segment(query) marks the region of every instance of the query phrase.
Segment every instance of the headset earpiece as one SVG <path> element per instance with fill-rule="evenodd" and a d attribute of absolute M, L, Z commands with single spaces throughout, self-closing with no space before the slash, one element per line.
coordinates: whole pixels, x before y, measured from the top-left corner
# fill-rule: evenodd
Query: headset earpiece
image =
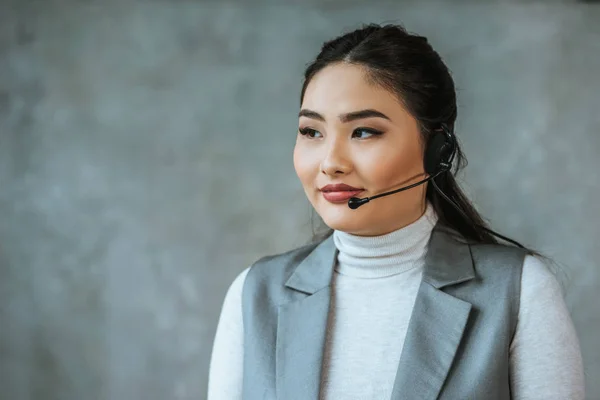
<path fill-rule="evenodd" d="M 424 157 L 424 167 L 427 174 L 432 175 L 438 172 L 442 169 L 450 169 L 454 154 L 456 150 L 456 142 L 452 133 L 444 123 L 440 129 L 433 131 L 432 136 L 428 142 Z"/>

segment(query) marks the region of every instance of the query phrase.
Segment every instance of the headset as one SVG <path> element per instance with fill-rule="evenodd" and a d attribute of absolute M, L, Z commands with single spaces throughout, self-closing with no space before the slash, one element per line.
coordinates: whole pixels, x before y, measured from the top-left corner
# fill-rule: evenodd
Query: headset
<path fill-rule="evenodd" d="M 349 208 L 356 209 L 374 199 L 393 194 L 412 188 L 430 181 L 436 191 L 451 205 L 462 215 L 465 220 L 471 220 L 464 211 L 440 189 L 435 181 L 435 178 L 446 172 L 451 172 L 452 163 L 456 154 L 458 149 L 456 137 L 446 124 L 441 124 L 440 128 L 432 132 L 424 153 L 424 169 L 429 177 L 413 184 L 395 190 L 364 198 L 353 197 L 349 199 L 348 204 Z M 526 248 L 518 242 L 504 236 L 486 227 L 476 224 L 477 227 L 486 231 L 491 234 L 515 245 L 521 248 Z"/>

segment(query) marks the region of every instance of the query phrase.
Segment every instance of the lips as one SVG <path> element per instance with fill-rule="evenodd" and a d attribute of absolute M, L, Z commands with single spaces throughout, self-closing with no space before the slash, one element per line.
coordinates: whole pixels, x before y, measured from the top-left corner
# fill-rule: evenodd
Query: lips
<path fill-rule="evenodd" d="M 324 198 L 328 201 L 334 203 L 340 203 L 347 202 L 350 198 L 355 197 L 365 189 L 353 187 L 345 184 L 335 184 L 333 185 L 326 185 L 320 189 Z"/>

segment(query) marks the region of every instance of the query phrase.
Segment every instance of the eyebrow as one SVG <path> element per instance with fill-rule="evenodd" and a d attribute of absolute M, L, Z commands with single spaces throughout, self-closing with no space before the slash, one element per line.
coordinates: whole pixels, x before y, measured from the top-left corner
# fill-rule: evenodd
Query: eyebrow
<path fill-rule="evenodd" d="M 372 109 L 367 109 L 338 115 L 341 122 L 345 123 L 357 120 L 369 118 L 381 118 L 391 120 L 388 116 L 376 110 Z M 299 117 L 303 116 L 309 118 L 325 122 L 325 118 L 320 114 L 314 111 L 307 109 L 302 109 L 299 113 Z"/>

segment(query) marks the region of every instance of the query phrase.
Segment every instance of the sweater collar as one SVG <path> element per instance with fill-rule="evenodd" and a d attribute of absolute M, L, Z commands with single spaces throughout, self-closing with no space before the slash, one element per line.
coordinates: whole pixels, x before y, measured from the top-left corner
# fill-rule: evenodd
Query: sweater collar
<path fill-rule="evenodd" d="M 424 213 L 414 222 L 404 227 L 384 235 L 368 237 L 355 235 L 337 230 L 333 233 L 334 246 L 338 249 L 337 262 L 335 269 L 339 274 L 360 278 L 378 278 L 395 275 L 423 265 L 429 240 L 433 229 L 438 219 L 432 205 L 428 202 Z"/>

